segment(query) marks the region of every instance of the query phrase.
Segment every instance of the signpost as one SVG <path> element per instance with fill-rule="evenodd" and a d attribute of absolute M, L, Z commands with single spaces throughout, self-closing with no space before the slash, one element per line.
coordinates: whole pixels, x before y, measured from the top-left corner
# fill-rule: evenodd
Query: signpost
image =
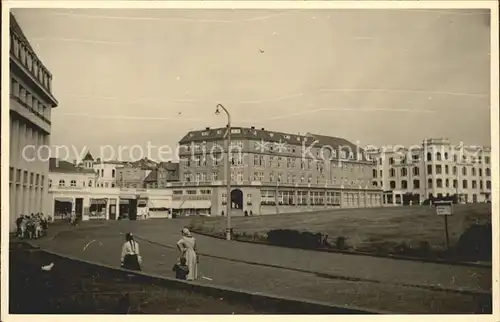
<path fill-rule="evenodd" d="M 436 208 L 436 214 L 439 216 L 444 216 L 445 234 L 446 249 L 449 249 L 449 242 L 448 221 L 448 216 L 451 216 L 453 211 L 452 201 L 435 201 L 434 204 Z"/>

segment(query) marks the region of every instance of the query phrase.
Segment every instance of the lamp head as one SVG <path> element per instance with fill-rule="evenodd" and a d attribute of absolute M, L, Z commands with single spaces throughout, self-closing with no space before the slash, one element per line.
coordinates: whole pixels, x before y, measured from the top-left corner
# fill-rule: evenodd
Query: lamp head
<path fill-rule="evenodd" d="M 220 113 L 219 106 L 220 108 L 221 104 L 217 104 L 216 108 L 215 115 L 219 115 Z"/>

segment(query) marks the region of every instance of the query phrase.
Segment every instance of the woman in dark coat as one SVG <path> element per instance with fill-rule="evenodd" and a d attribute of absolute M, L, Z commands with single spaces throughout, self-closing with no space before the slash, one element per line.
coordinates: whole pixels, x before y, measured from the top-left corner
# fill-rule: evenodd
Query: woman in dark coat
<path fill-rule="evenodd" d="M 134 239 L 131 233 L 127 233 L 125 237 L 126 241 L 123 245 L 122 249 L 121 262 L 121 267 L 126 269 L 140 271 L 141 269 L 141 265 L 142 259 L 139 252 L 139 245 Z"/>

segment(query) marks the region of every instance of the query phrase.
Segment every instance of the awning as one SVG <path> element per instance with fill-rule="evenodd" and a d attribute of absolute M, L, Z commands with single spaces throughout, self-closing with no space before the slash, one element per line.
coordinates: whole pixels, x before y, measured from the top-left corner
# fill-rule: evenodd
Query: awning
<path fill-rule="evenodd" d="M 149 207 L 152 208 L 170 208 L 172 204 L 172 202 L 171 200 L 161 199 L 150 199 L 149 202 Z"/>
<path fill-rule="evenodd" d="M 181 201 L 175 200 L 177 201 L 172 201 L 171 206 L 171 208 L 176 209 L 206 209 L 211 208 L 211 201 L 207 200 L 191 200 Z"/>
<path fill-rule="evenodd" d="M 71 202 L 71 203 L 73 202 L 73 198 L 67 197 L 55 197 L 54 200 L 60 202 Z"/>
<path fill-rule="evenodd" d="M 107 200 L 105 199 L 90 199 L 90 204 L 93 205 L 95 204 L 100 205 L 105 205 L 107 204 Z"/>

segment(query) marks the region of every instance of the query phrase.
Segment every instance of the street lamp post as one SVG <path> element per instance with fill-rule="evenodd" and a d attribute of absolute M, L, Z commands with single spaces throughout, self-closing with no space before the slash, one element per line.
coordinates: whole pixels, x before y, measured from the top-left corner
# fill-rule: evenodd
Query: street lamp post
<path fill-rule="evenodd" d="M 225 165 L 226 171 L 226 185 L 227 190 L 226 195 L 226 211 L 227 221 L 226 236 L 226 240 L 231 240 L 231 212 L 230 214 L 231 208 L 231 178 L 230 155 L 231 133 L 231 119 L 230 114 L 225 107 L 221 104 L 217 104 L 216 109 L 216 115 L 220 114 L 219 108 L 223 109 L 226 114 L 228 119 L 227 128 L 226 151 Z"/>

